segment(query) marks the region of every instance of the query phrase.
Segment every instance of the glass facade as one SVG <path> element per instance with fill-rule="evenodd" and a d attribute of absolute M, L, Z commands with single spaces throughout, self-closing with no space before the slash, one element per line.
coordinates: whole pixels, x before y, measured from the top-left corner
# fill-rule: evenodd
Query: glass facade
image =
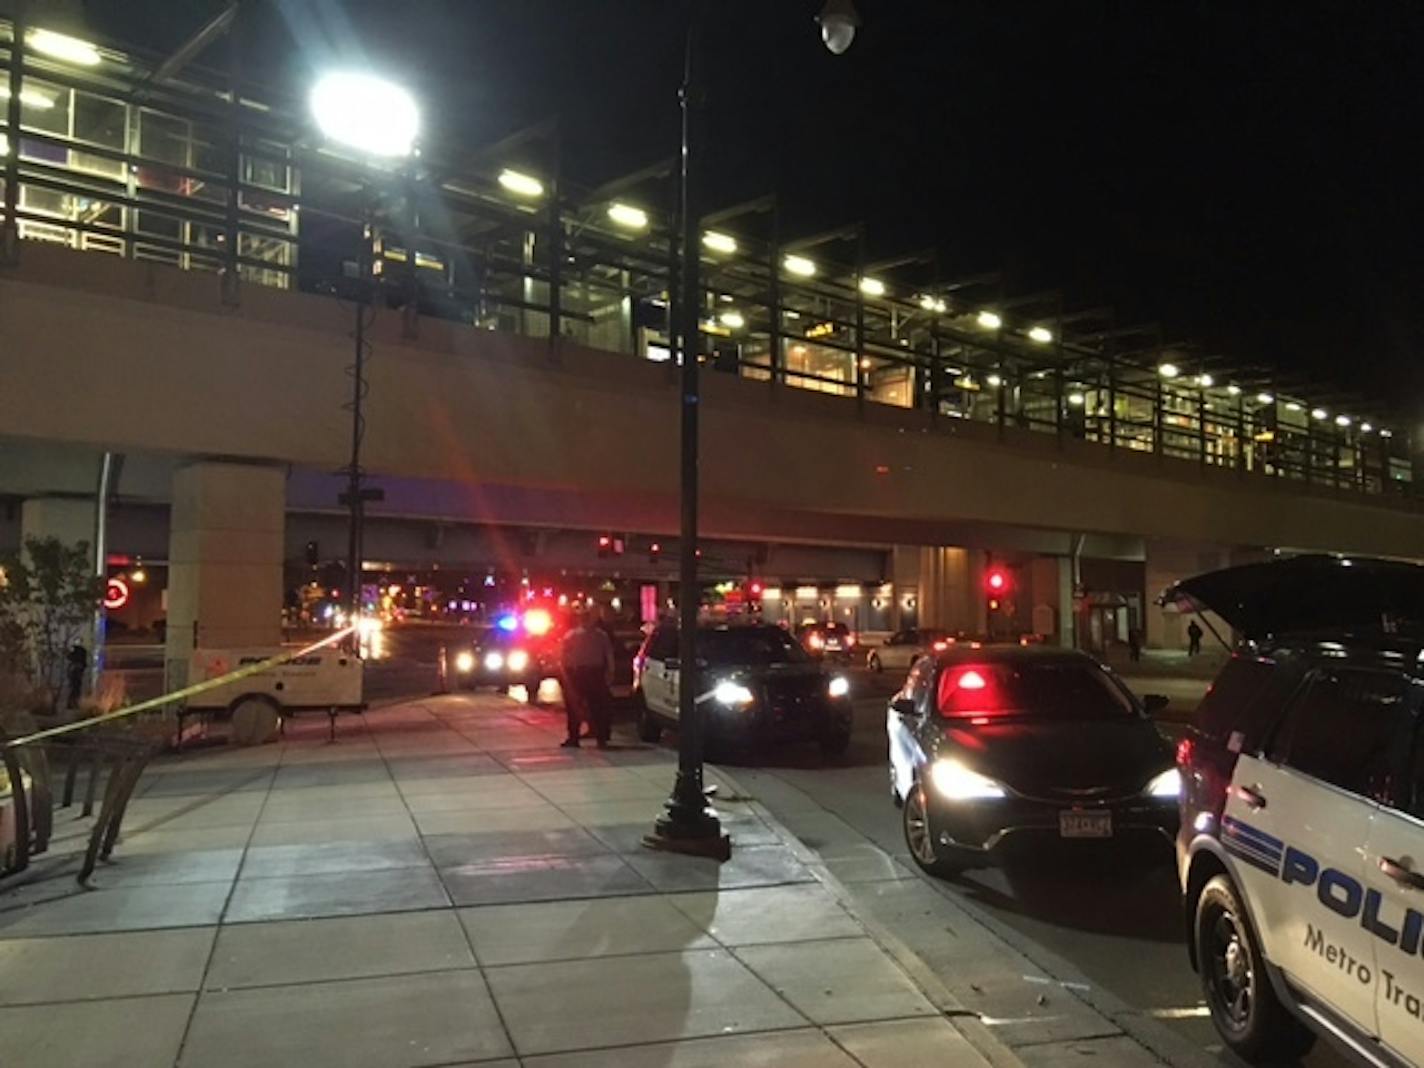
<path fill-rule="evenodd" d="M 656 207 L 672 203 L 672 182 L 662 173 L 606 190 L 581 190 L 523 159 L 517 162 L 543 184 L 521 192 L 500 177 L 511 162 L 426 145 L 419 156 L 397 163 L 362 160 L 323 145 L 298 102 L 196 68 L 160 85 L 146 78 L 159 59 L 101 48 L 102 63 L 76 67 L 25 49 L 18 110 L 10 98 L 14 48 L 8 24 L 0 23 L 0 162 L 19 237 L 191 270 L 225 272 L 254 284 L 350 298 L 366 288 L 362 264 L 369 264 L 381 305 L 535 338 L 551 337 L 652 361 L 678 360 L 674 334 L 677 246 L 671 219 Z M 872 279 L 865 266 L 837 264 L 820 254 L 829 242 L 788 250 L 769 238 L 766 211 L 746 219 L 760 235 L 739 233 L 730 220 L 701 248 L 704 297 L 699 354 L 709 370 L 877 405 L 922 411 L 928 420 L 980 424 L 1006 443 L 1025 433 L 1054 436 L 1063 447 L 1086 445 L 1399 499 L 1415 495 L 1408 435 L 1361 410 L 1317 412 L 1308 397 L 1279 396 L 1268 373 L 1212 365 L 1211 371 L 1159 346 L 1116 352 L 1106 335 L 1075 334 L 1057 311 L 1033 319 L 986 313 L 995 300 L 910 275 L 913 264 Z M 615 202 L 644 210 L 646 226 L 608 210 Z M 831 238 L 859 249 L 856 234 Z"/>

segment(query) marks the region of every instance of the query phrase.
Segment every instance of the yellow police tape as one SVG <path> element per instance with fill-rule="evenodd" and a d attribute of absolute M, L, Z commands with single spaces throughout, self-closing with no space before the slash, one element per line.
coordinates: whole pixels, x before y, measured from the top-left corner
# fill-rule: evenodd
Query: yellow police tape
<path fill-rule="evenodd" d="M 6 741 L 0 748 L 10 749 L 141 713 L 171 704 L 267 670 L 336 643 L 355 632 L 358 628 L 353 625 L 336 632 L 319 642 L 238 669 L 226 674 L 99 716 L 76 721 Z"/>

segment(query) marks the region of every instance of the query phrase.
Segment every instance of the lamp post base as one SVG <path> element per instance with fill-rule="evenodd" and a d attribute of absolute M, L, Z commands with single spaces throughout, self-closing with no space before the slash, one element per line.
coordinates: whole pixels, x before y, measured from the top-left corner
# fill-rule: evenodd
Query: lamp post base
<path fill-rule="evenodd" d="M 653 831 L 642 839 L 645 848 L 708 857 L 722 861 L 729 860 L 731 852 L 731 837 L 723 832 L 721 822 L 695 777 L 679 770 L 672 795 L 665 804 L 665 812 L 655 823 Z"/>

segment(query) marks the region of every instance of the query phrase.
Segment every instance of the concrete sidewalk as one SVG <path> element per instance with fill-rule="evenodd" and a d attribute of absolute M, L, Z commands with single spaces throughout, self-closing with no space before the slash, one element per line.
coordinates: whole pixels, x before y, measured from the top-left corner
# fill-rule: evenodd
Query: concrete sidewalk
<path fill-rule="evenodd" d="M 672 1065 L 1011 1065 L 1016 1059 L 958 1015 L 961 1008 L 931 977 L 911 976 L 809 867 L 805 851 L 714 772 L 736 850 L 728 864 L 649 852 L 639 845 L 671 784 L 673 755 L 628 743 L 606 752 L 561 750 L 562 713 L 492 696 L 459 695 L 409 703 L 342 720 L 338 742 L 325 742 L 325 720 L 298 721 L 280 745 L 202 751 L 158 762 L 142 781 L 113 864 L 101 867 L 89 892 L 76 888 L 63 844 L 17 885 L 0 885 L 0 1060 L 8 1066 L 197 1066 Z M 83 827 L 60 825 L 73 848 Z"/>

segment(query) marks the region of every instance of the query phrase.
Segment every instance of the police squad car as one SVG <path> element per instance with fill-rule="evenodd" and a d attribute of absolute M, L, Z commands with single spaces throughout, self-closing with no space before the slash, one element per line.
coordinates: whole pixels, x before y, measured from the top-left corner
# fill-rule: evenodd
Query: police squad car
<path fill-rule="evenodd" d="M 1184 608 L 1213 610 L 1243 641 L 1206 696 L 1177 754 L 1184 784 L 1178 854 L 1190 951 L 1214 1022 L 1229 1047 L 1257 1063 L 1298 1055 L 1322 1034 L 1368 1064 L 1424 1064 L 1424 703 L 1424 568 L 1389 561 L 1314 556 L 1228 569 L 1183 581 L 1163 594 Z"/>

